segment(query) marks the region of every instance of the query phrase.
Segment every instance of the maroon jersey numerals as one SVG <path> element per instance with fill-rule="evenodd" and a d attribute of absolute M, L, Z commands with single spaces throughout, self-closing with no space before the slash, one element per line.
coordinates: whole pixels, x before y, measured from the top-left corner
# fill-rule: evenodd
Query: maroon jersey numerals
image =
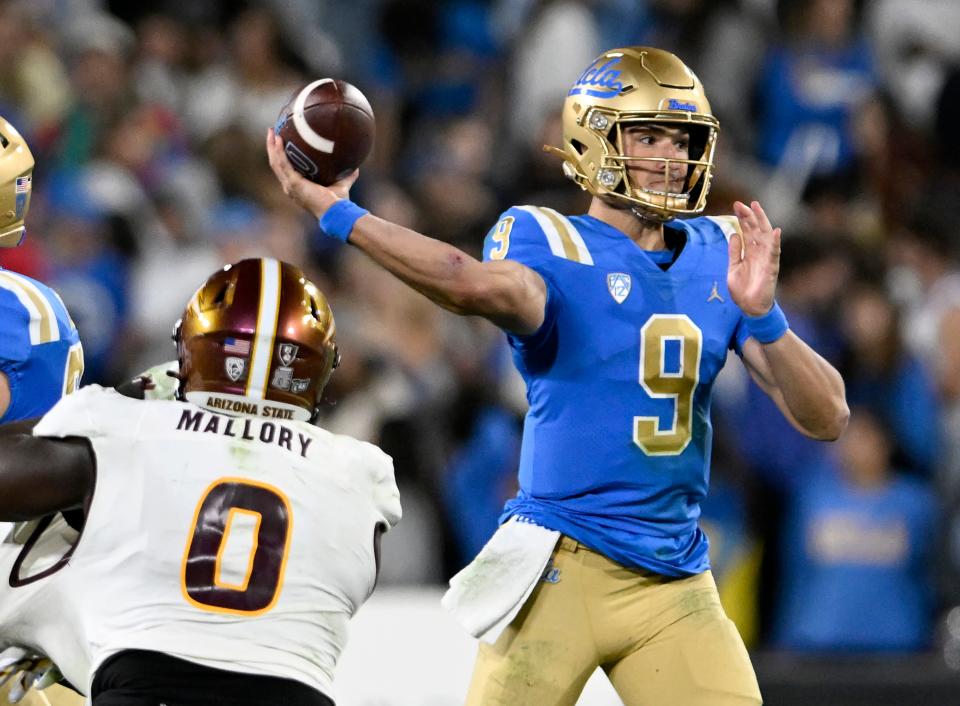
<path fill-rule="evenodd" d="M 222 478 L 210 485 L 197 505 L 192 533 L 184 557 L 181 573 L 183 595 L 190 603 L 205 610 L 250 616 L 263 614 L 274 606 L 281 593 L 293 522 L 292 511 L 288 498 L 281 491 L 268 485 L 240 478 Z M 233 525 L 242 515 L 253 523 L 253 540 L 244 575 L 240 577 L 234 572 L 232 582 L 225 577 L 221 565 Z"/>

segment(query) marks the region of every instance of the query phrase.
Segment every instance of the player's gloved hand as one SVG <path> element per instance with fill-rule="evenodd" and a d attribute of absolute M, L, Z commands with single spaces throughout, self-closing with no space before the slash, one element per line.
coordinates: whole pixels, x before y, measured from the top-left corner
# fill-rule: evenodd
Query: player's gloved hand
<path fill-rule="evenodd" d="M 0 687 L 12 680 L 12 684 L 7 696 L 8 701 L 13 704 L 20 702 L 31 688 L 42 690 L 62 680 L 62 674 L 47 656 L 40 655 L 21 647 L 12 646 L 0 653 Z"/>
<path fill-rule="evenodd" d="M 155 399 L 170 400 L 175 399 L 179 384 L 178 372 L 179 368 L 178 362 L 174 360 L 151 368 L 132 379 L 117 386 L 117 391 L 124 396 L 138 399 L 157 400 Z"/>
<path fill-rule="evenodd" d="M 19 671 L 18 665 L 21 665 L 30 655 L 29 651 L 24 648 L 17 646 L 7 646 L 0 654 L 0 686 L 3 686 L 15 674 Z"/>

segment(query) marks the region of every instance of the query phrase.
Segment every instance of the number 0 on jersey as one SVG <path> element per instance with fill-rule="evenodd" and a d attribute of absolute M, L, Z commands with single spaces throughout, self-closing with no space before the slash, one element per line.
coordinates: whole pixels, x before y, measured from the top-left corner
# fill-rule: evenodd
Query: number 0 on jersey
<path fill-rule="evenodd" d="M 281 491 L 271 486 L 246 479 L 229 477 L 219 479 L 209 487 L 199 502 L 195 514 L 193 527 L 183 560 L 181 576 L 183 596 L 193 605 L 204 610 L 246 616 L 260 615 L 270 610 L 278 599 L 282 585 L 290 539 L 293 518 L 289 501 Z M 255 518 L 252 544 L 241 583 L 235 584 L 223 579 L 221 563 L 234 519 L 239 514 Z"/>

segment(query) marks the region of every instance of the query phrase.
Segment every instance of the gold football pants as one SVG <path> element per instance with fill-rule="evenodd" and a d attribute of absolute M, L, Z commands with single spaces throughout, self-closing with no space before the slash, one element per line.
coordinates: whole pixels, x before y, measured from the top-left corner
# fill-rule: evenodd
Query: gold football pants
<path fill-rule="evenodd" d="M 541 582 L 516 618 L 493 645 L 481 643 L 466 706 L 573 706 L 597 666 L 602 667 L 626 706 L 756 706 L 763 702 L 752 666 L 740 635 L 721 607 L 716 586 L 710 571 L 680 580 L 628 569 L 563 535 Z"/>

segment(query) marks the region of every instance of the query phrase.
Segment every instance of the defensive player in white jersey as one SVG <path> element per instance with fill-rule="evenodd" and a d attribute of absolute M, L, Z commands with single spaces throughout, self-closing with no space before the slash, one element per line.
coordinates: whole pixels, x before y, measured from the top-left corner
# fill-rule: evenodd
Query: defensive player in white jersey
<path fill-rule="evenodd" d="M 135 400 L 93 385 L 60 401 L 28 434 L 0 435 L 0 520 L 20 520 L 81 507 L 86 517 L 80 538 L 74 545 L 39 530 L 24 546 L 0 548 L 0 637 L 49 655 L 71 683 L 97 706 L 283 703 L 331 706 L 334 665 L 346 642 L 347 621 L 372 592 L 376 579 L 380 535 L 400 520 L 400 504 L 391 459 L 373 445 L 328 432 L 313 425 L 325 385 L 338 359 L 333 315 L 323 295 L 295 267 L 270 259 L 243 261 L 213 274 L 193 296 L 175 332 L 180 370 L 179 401 Z"/>

